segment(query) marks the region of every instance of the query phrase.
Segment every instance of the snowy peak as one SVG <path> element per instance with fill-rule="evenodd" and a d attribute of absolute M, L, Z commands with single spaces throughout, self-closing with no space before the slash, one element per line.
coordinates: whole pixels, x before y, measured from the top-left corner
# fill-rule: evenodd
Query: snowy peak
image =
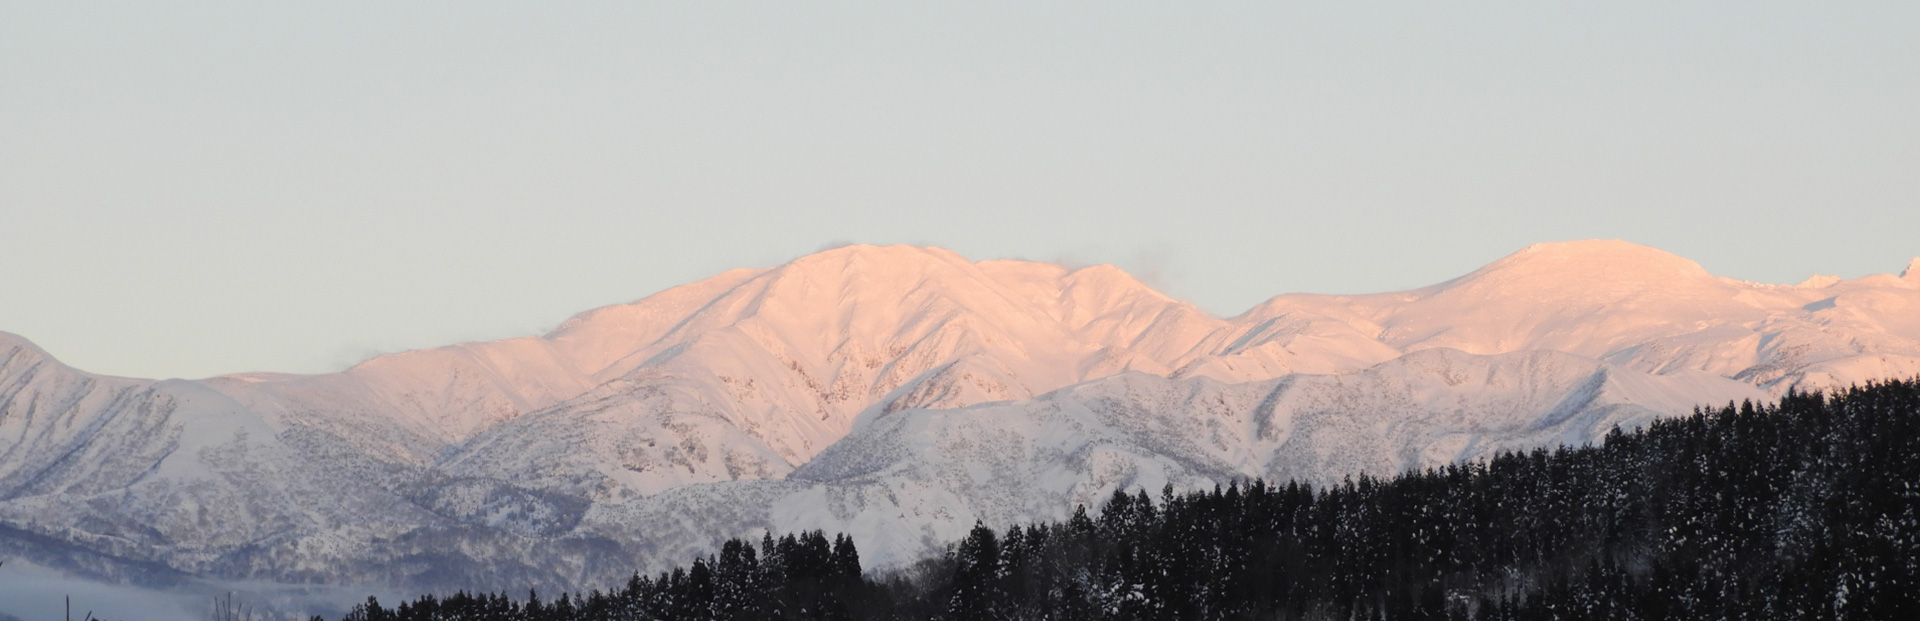
<path fill-rule="evenodd" d="M 847 246 L 809 255 L 779 266 L 580 315 L 548 340 L 563 350 L 597 351 L 586 335 L 659 335 L 646 343 L 625 342 L 632 350 L 592 372 L 598 384 L 578 395 L 463 440 L 440 459 L 457 476 L 505 479 L 543 489 L 563 489 L 598 502 L 648 495 L 687 484 L 779 477 L 845 436 L 866 411 L 878 415 L 910 408 L 956 408 L 984 402 L 1026 399 L 1062 386 L 1131 369 L 1166 374 L 1172 361 L 1222 324 L 1189 305 L 1170 299 L 1111 265 L 1069 270 L 1059 265 L 1013 261 L 972 262 L 948 250 L 905 246 Z M 689 294 L 696 289 L 711 296 L 703 301 Z"/>
<path fill-rule="evenodd" d="M 899 329 L 963 315 L 974 316 L 1010 331 L 1026 330 L 1035 319 L 1019 297 L 965 259 L 942 249 L 901 246 L 849 246 L 804 257 L 769 271 L 742 288 L 750 290 L 751 298 L 730 321 L 752 318 L 775 324 L 805 326 L 822 338 L 917 336 L 917 329 L 900 335 Z"/>
<path fill-rule="evenodd" d="M 1920 285 L 1920 257 L 1913 257 L 1900 275 L 1901 279 L 1913 284 Z"/>
<path fill-rule="evenodd" d="M 1689 370 L 1739 378 L 1778 393 L 1793 385 L 1808 390 L 1901 373 L 1920 352 L 1920 323 L 1908 309 L 1920 307 L 1920 293 L 1913 284 L 1920 270 L 1910 266 L 1905 280 L 1885 274 L 1852 280 L 1816 277 L 1796 286 L 1757 284 L 1716 277 L 1691 260 L 1617 239 L 1536 244 L 1454 280 L 1406 292 L 1351 296 L 1281 295 L 1232 320 L 1238 332 L 1214 358 L 1202 357 L 1189 371 L 1223 379 L 1254 380 L 1276 371 L 1315 370 L 1345 372 L 1425 348 L 1450 348 L 1481 355 L 1527 350 L 1556 350 L 1665 373 Z"/>
<path fill-rule="evenodd" d="M 893 275 L 923 275 L 942 269 L 973 270 L 973 262 L 958 254 L 946 249 L 928 246 L 851 244 L 799 257 L 777 269 L 795 276 L 836 278 L 842 275 L 883 278 Z"/>
<path fill-rule="evenodd" d="M 1576 292 L 1589 296 L 1628 293 L 1633 287 L 1671 286 L 1693 283 L 1711 283 L 1717 279 L 1694 261 L 1657 249 L 1619 240 L 1585 240 L 1536 244 L 1529 246 L 1450 283 L 1441 286 L 1447 289 L 1473 288 L 1496 294 L 1525 295 L 1539 291 Z"/>
<path fill-rule="evenodd" d="M 0 377 L 7 377 L 12 369 L 49 362 L 58 363 L 52 356 L 24 337 L 0 330 Z"/>
<path fill-rule="evenodd" d="M 678 356 L 713 335 L 738 332 L 785 359 L 816 366 L 836 351 L 901 352 L 947 340 L 955 333 L 972 346 L 1000 348 L 1061 367 L 1103 347 L 1137 347 L 1143 332 L 1170 313 L 1183 322 L 1213 330 L 1218 322 L 1187 303 L 1172 300 L 1117 268 L 1103 265 L 1070 270 L 1056 264 L 1003 260 L 972 262 L 950 251 L 936 248 L 855 245 L 819 252 L 764 271 L 719 276 L 720 283 L 671 290 L 635 303 L 583 313 L 549 336 L 572 350 L 597 353 L 593 360 L 576 360 L 604 380 L 624 375 L 666 354 Z M 610 336 L 618 339 L 625 352 L 615 359 L 603 344 Z M 702 301 L 691 294 L 696 290 L 709 296 Z M 669 303 L 664 297 L 687 298 Z"/>
<path fill-rule="evenodd" d="M 568 352 L 582 370 L 597 374 L 613 363 L 660 340 L 671 330 L 726 292 L 759 275 L 766 270 L 742 268 L 731 270 L 697 282 L 668 289 L 631 303 L 602 307 L 577 314 L 544 337 Z"/>
<path fill-rule="evenodd" d="M 730 272 L 693 285 L 672 289 L 631 304 L 596 309 L 575 317 L 549 336 L 581 352 L 597 354 L 581 362 L 606 376 L 624 373 L 661 350 L 746 323 L 757 324 L 794 340 L 810 353 L 823 353 L 847 338 L 878 341 L 917 336 L 912 328 L 960 315 L 977 315 L 1010 328 L 1032 321 L 1021 297 L 957 254 L 939 248 L 853 245 L 811 254 L 772 269 Z"/>

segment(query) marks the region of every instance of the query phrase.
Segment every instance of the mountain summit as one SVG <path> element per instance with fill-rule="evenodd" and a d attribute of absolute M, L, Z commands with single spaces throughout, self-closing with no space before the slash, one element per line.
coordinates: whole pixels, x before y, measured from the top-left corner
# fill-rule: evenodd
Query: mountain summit
<path fill-rule="evenodd" d="M 1658 249 L 1620 240 L 1580 240 L 1533 244 L 1475 271 L 1466 278 L 1496 274 L 1511 274 L 1517 277 L 1536 276 L 1563 280 L 1653 282 L 1681 279 L 1712 279 L 1712 275 L 1692 260 Z"/>

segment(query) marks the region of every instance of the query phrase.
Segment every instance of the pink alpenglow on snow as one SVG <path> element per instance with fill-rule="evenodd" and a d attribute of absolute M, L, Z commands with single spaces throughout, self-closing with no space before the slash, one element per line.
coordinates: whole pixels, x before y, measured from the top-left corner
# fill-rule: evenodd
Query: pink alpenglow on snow
<path fill-rule="evenodd" d="M 1794 286 L 1718 278 L 1684 257 L 1617 240 L 1533 245 L 1458 278 L 1415 290 L 1365 295 L 1283 294 L 1226 319 L 1159 293 L 1116 267 L 967 259 L 939 248 L 846 246 L 766 269 L 742 269 L 575 316 L 547 335 L 389 354 L 328 375 L 243 374 L 196 381 L 107 378 L 67 367 L 21 338 L 0 333 L 0 522 L 64 547 L 46 554 L 107 554 L 209 576 L 498 588 L 621 580 L 637 563 L 678 562 L 741 533 L 819 528 L 851 533 L 871 564 L 902 563 L 963 534 L 973 523 L 1058 518 L 1117 489 L 1203 486 L 1240 477 L 1326 481 L 1476 458 L 1501 450 L 1593 441 L 1609 431 L 1710 404 L 1920 374 L 1920 258 L 1901 272 L 1848 280 L 1820 276 Z"/>

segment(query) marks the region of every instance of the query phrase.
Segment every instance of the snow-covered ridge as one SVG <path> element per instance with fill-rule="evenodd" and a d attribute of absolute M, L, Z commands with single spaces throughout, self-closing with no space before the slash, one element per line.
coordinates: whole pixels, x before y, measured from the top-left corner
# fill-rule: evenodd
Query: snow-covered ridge
<path fill-rule="evenodd" d="M 1189 485 L 1251 475 L 1328 481 L 1363 471 L 1381 474 L 1509 449 L 1590 440 L 1607 430 L 1713 403 L 1920 373 L 1920 258 L 1899 275 L 1772 286 L 1721 278 L 1674 254 L 1616 240 L 1537 244 L 1448 282 L 1410 291 L 1356 296 L 1279 295 L 1234 318 L 1219 318 L 1159 293 L 1115 267 L 968 259 L 938 248 L 845 246 L 767 269 L 743 269 L 575 316 L 547 335 L 384 355 L 331 375 L 254 374 L 168 382 L 95 376 L 62 365 L 24 339 L 0 332 L 0 534 L 0 554 L 103 556 L 97 567 L 149 565 L 230 578 L 496 587 L 597 580 L 630 571 L 636 558 L 677 560 L 720 538 L 768 527 L 849 530 L 873 559 L 905 560 L 981 518 L 996 521 L 1055 517 L 1116 487 Z"/>

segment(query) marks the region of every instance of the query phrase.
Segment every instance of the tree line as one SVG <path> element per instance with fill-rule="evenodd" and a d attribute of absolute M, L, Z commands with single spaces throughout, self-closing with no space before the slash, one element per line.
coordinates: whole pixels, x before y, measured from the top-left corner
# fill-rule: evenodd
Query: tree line
<path fill-rule="evenodd" d="M 1790 393 L 1777 403 L 1729 405 L 1610 434 L 1594 445 L 1515 453 L 1382 479 L 1364 476 L 1324 488 L 1253 480 L 1189 493 L 1116 491 L 1093 517 L 1083 506 L 1065 521 L 992 528 L 981 524 L 938 557 L 885 573 L 863 573 L 851 538 L 812 532 L 751 542 L 736 539 L 686 569 L 635 578 L 616 591 L 514 599 L 501 594 L 429 596 L 389 609 L 370 599 L 347 616 L 348 621 L 427 620 L 620 621 L 646 619 L 1446 619 L 1451 620 L 1775 618 L 1920 619 L 1920 380 L 1869 384 L 1832 393 Z"/>

